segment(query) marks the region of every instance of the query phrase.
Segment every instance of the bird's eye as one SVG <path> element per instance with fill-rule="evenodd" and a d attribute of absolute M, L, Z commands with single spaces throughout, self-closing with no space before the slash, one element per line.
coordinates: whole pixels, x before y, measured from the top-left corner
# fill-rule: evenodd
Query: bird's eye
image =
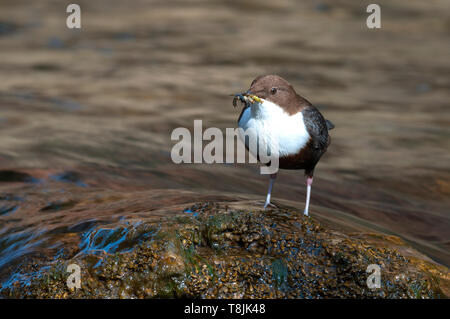
<path fill-rule="evenodd" d="M 274 94 L 278 91 L 277 90 L 274 86 L 273 88 L 271 88 L 270 92 L 272 93 L 270 94 Z"/>

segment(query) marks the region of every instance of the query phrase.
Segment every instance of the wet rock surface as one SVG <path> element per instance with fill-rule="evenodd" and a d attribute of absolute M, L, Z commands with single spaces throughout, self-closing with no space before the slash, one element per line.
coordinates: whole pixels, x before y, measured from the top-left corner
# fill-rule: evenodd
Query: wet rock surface
<path fill-rule="evenodd" d="M 107 229 L 96 229 L 80 234 L 80 246 L 72 251 L 63 251 L 51 260 L 31 259 L 21 265 L 21 270 L 0 288 L 1 297 L 62 298 L 175 298 L 183 297 L 198 298 L 445 298 L 449 296 L 450 279 L 448 269 L 428 260 L 408 246 L 399 237 L 370 233 L 345 234 L 320 223 L 315 218 L 305 217 L 298 211 L 284 208 L 275 208 L 268 210 L 241 208 L 235 203 L 202 202 L 186 208 L 176 216 L 164 217 L 154 223 L 142 223 Z M 367 267 L 372 264 L 380 265 L 381 271 L 381 288 L 371 290 L 367 285 Z M 67 270 L 69 264 L 78 264 L 81 269 L 81 288 L 68 288 L 67 279 L 70 274 Z"/>

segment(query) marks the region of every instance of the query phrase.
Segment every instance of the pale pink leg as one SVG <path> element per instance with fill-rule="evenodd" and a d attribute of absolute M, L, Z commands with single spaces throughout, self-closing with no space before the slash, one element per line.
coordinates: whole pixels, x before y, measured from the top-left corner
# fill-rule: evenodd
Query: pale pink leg
<path fill-rule="evenodd" d="M 270 179 L 268 193 L 266 199 L 265 206 L 264 204 L 264 209 L 268 208 L 267 207 L 270 203 L 271 194 L 273 186 L 274 183 L 277 176 L 276 172 L 275 174 L 270 174 Z"/>
<path fill-rule="evenodd" d="M 313 181 L 313 177 L 307 177 L 307 193 L 306 202 L 305 206 L 304 215 L 308 216 L 309 212 L 308 214 L 309 205 L 310 201 L 311 187 Z"/>

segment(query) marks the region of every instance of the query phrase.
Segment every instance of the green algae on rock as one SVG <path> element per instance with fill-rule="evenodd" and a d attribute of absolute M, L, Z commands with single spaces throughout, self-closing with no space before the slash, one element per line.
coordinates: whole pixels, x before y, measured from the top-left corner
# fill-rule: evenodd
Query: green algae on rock
<path fill-rule="evenodd" d="M 101 248 L 110 245 L 107 238 L 95 238 L 93 247 L 82 242 L 79 253 L 67 259 L 60 257 L 46 264 L 32 263 L 23 269 L 22 273 L 0 290 L 2 297 L 50 298 L 288 298 L 448 298 L 449 272 L 447 268 L 419 258 L 401 254 L 399 247 L 407 247 L 399 238 L 377 234 L 355 234 L 351 236 L 324 227 L 313 218 L 305 217 L 297 211 L 286 209 L 273 209 L 267 211 L 231 208 L 223 204 L 206 202 L 197 204 L 186 209 L 184 214 L 173 218 L 164 218 L 157 224 L 137 224 L 127 232 L 113 230 L 114 238 L 120 235 L 122 249 L 107 250 Z M 69 275 L 66 271 L 67 265 L 74 263 L 81 267 L 81 288 L 69 289 L 65 283 Z M 381 288 L 369 289 L 367 283 L 367 267 L 372 264 L 380 265 L 381 271 Z M 101 233 L 97 229 L 93 234 Z M 94 250 L 85 247 L 98 248 Z"/>

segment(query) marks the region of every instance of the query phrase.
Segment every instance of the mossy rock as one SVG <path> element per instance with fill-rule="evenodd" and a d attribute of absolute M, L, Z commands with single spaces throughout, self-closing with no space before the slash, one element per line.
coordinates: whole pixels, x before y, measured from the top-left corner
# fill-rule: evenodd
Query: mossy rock
<path fill-rule="evenodd" d="M 308 298 L 447 298 L 449 289 L 449 272 L 447 268 L 415 256 L 404 256 L 398 248 L 406 245 L 402 240 L 394 236 L 386 236 L 379 234 L 359 234 L 351 236 L 332 229 L 325 228 L 314 219 L 293 210 L 281 209 L 263 210 L 232 209 L 216 203 L 199 203 L 186 209 L 193 214 L 163 220 L 157 225 L 141 225 L 129 232 L 131 237 L 123 240 L 127 249 L 110 253 L 96 254 L 86 251 L 66 260 L 60 258 L 50 263 L 24 267 L 17 281 L 0 290 L 2 297 L 55 298 Z M 81 267 L 81 289 L 68 289 L 66 282 L 69 275 L 65 270 L 68 265 L 74 263 Z M 381 288 L 368 288 L 368 265 L 379 265 L 381 273 Z"/>

